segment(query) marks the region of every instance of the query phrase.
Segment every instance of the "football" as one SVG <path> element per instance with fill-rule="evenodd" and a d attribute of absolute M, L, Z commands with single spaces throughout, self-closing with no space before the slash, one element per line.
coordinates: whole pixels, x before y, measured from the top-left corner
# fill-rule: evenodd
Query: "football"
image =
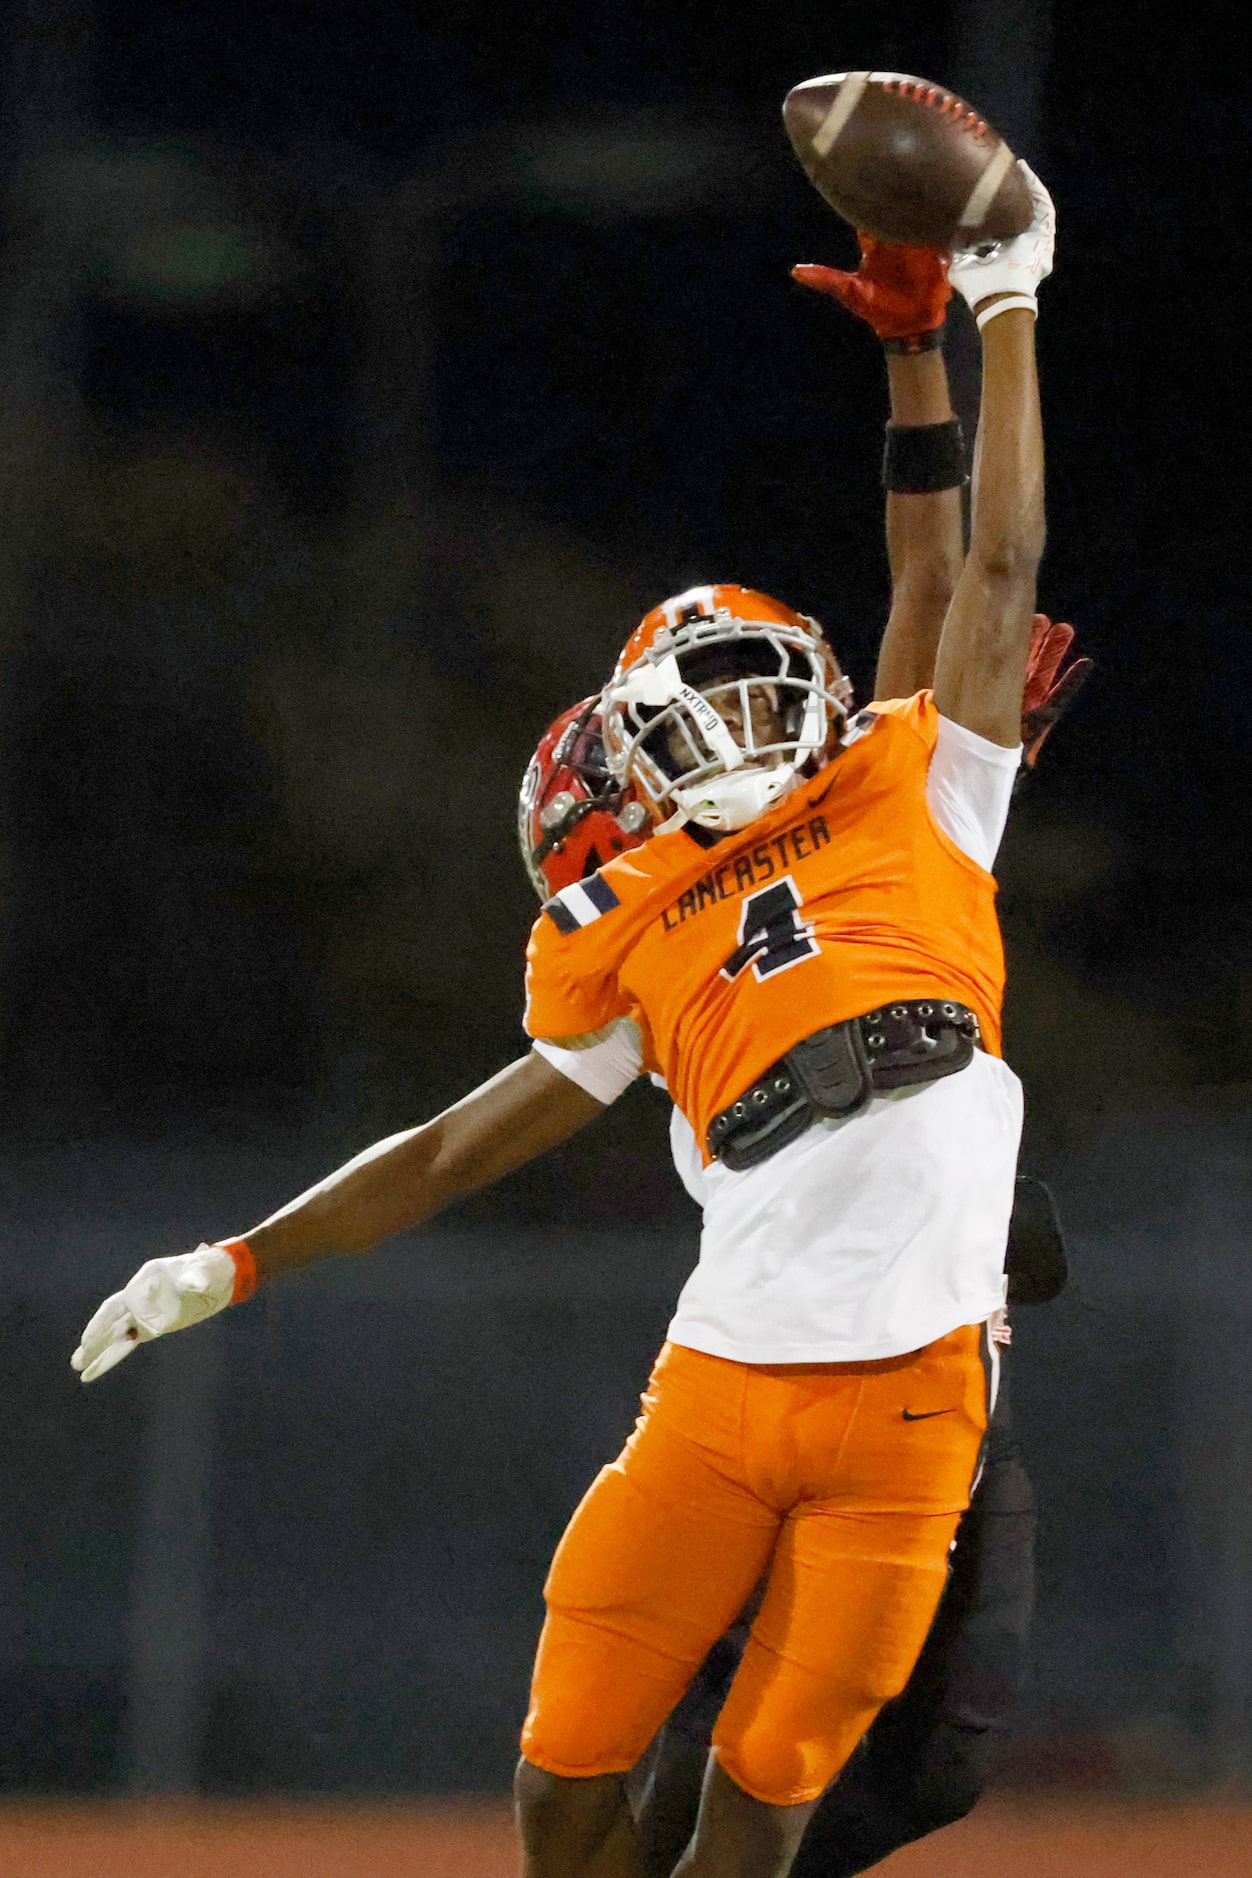
<path fill-rule="evenodd" d="M 1030 193 L 1009 147 L 971 105 L 936 84 L 903 74 L 861 71 L 813 78 L 791 89 L 783 105 L 784 122 L 793 147 L 813 185 L 832 208 L 855 227 L 890 242 L 951 250 L 1010 238 L 1024 231 L 1033 217 Z"/>

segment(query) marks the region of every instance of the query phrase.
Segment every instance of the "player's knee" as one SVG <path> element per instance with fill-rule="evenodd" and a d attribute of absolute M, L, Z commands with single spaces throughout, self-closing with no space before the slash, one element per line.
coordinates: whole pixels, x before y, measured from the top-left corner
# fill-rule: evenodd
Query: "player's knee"
<path fill-rule="evenodd" d="M 888 1675 L 859 1676 L 853 1684 L 806 1680 L 804 1687 L 789 1691 L 792 1699 L 772 1705 L 761 1700 L 750 1684 L 735 1683 L 713 1733 L 718 1758 L 731 1776 L 745 1791 L 773 1805 L 788 1806 L 814 1801 L 841 1770 L 884 1699 L 879 1690 L 892 1678 Z"/>
<path fill-rule="evenodd" d="M 619 1774 L 573 1777 L 552 1773 L 521 1757 L 514 1776 L 514 1793 L 523 1845 L 532 1857 L 558 1848 L 566 1859 L 589 1858 L 612 1832 L 627 1802 L 623 1777 Z"/>
<path fill-rule="evenodd" d="M 736 1786 L 754 1799 L 774 1807 L 792 1807 L 816 1800 L 846 1757 L 843 1743 L 832 1737 L 801 1736 L 780 1728 L 755 1728 L 725 1733 L 719 1728 L 715 1733 L 717 1761 Z M 847 1742 L 849 1752 L 854 1737 Z"/>

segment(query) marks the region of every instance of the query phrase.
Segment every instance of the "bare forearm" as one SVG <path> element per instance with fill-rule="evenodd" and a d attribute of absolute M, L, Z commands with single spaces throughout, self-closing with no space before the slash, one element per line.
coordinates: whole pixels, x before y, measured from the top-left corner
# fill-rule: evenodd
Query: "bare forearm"
<path fill-rule="evenodd" d="M 976 452 L 970 547 L 944 629 L 936 666 L 935 695 L 940 712 L 988 739 L 1013 748 L 1020 740 L 1021 692 L 1029 644 L 1038 566 L 1044 546 L 1044 458 L 1034 346 L 1034 317 L 1027 310 L 1015 310 L 990 321 L 984 332 L 982 405 Z"/>
<path fill-rule="evenodd" d="M 602 1111 L 602 1105 L 533 1051 L 428 1123 L 378 1143 L 240 1238 L 199 1246 L 195 1251 L 146 1261 L 124 1288 L 105 1300 L 86 1325 L 70 1362 L 85 1384 L 96 1381 L 151 1338 L 187 1329 L 252 1294 L 256 1284 L 330 1253 L 366 1250 L 391 1233 L 419 1224 L 455 1196 L 486 1185 L 565 1138 Z"/>
<path fill-rule="evenodd" d="M 955 488 L 926 493 L 886 494 L 886 534 L 892 585 L 892 608 L 880 651 L 874 691 L 878 697 L 907 696 L 933 682 L 935 656 L 945 615 L 959 577 L 963 558 L 963 530 L 960 489 Z M 888 372 L 892 426 L 918 427 L 949 422 L 953 415 L 946 369 L 940 349 L 914 355 L 888 355 Z"/>
<path fill-rule="evenodd" d="M 891 353 L 886 354 L 891 422 L 903 426 L 919 426 L 947 421 L 953 415 L 947 371 L 942 348 L 935 347 L 930 350 L 913 354 Z"/>
<path fill-rule="evenodd" d="M 245 1234 L 262 1282 L 330 1254 L 368 1251 L 390 1235 L 420 1225 L 456 1198 L 481 1189 L 565 1139 L 601 1111 L 601 1105 L 534 1054 L 519 1060 L 433 1120 L 375 1144 Z"/>
<path fill-rule="evenodd" d="M 886 534 L 892 586 L 891 612 L 880 650 L 874 691 L 878 697 L 908 696 L 933 683 L 935 660 L 944 619 L 959 579 L 963 562 L 961 496 L 958 489 L 922 494 L 890 494 L 887 499 Z"/>
<path fill-rule="evenodd" d="M 1004 313 L 989 323 L 984 332 L 982 405 L 976 448 L 969 556 L 990 576 L 1026 576 L 1032 582 L 1043 552 L 1045 534 L 1043 437 L 1035 356 L 1035 320 L 1027 310 Z"/>
<path fill-rule="evenodd" d="M 391 1234 L 422 1223 L 455 1197 L 455 1188 L 439 1177 L 437 1144 L 431 1132 L 437 1125 L 434 1121 L 376 1143 L 245 1234 L 257 1264 L 258 1278 L 263 1281 L 328 1255 L 369 1250 Z"/>

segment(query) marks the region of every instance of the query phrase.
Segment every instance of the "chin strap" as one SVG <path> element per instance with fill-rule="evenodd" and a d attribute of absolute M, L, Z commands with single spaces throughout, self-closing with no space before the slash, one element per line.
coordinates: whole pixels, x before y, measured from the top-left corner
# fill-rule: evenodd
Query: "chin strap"
<path fill-rule="evenodd" d="M 706 828 L 721 832 L 735 832 L 749 824 L 787 795 L 798 785 L 799 779 L 793 765 L 785 764 L 771 770 L 755 766 L 740 769 L 736 774 L 714 778 L 705 783 L 674 790 L 674 797 L 685 817 Z"/>

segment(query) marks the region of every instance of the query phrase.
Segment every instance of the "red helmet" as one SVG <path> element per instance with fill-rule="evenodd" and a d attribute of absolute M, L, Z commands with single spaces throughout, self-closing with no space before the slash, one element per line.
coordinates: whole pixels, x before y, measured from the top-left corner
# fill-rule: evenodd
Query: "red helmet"
<path fill-rule="evenodd" d="M 603 736 L 608 768 L 621 786 L 633 785 L 655 822 L 677 814 L 720 832 L 744 826 L 788 793 L 800 776 L 813 772 L 835 749 L 851 702 L 850 688 L 816 621 L 759 592 L 731 584 L 693 587 L 650 611 L 627 642 L 603 697 Z M 755 741 L 752 705 L 755 693 L 779 731 L 767 742 Z M 737 709 L 743 742 L 737 741 L 714 702 L 721 696 Z"/>
<path fill-rule="evenodd" d="M 630 787 L 621 788 L 609 774 L 605 760 L 599 697 L 591 697 L 563 712 L 545 732 L 527 768 L 518 803 L 518 834 L 523 860 L 535 891 L 544 900 L 596 870 L 615 855 L 641 845 L 648 828 L 648 814 Z"/>

